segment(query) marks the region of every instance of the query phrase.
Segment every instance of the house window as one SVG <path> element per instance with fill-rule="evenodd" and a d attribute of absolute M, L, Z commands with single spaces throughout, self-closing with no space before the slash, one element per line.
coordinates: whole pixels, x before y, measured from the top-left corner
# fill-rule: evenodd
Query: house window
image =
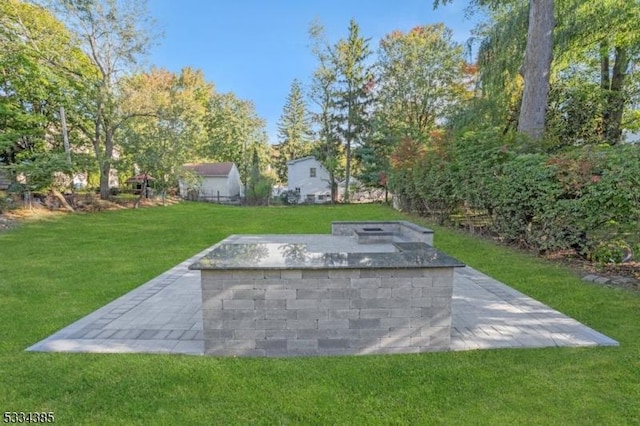
<path fill-rule="evenodd" d="M 310 168 L 310 176 L 311 178 L 315 178 L 316 176 L 316 169 L 317 168 L 314 167 Z"/>

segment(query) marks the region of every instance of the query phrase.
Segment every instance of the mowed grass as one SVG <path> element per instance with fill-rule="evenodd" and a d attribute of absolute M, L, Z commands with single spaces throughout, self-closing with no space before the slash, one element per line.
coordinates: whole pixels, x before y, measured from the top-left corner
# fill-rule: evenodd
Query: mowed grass
<path fill-rule="evenodd" d="M 508 349 L 410 355 L 268 359 L 223 358 L 168 355 L 27 353 L 24 349 L 232 233 L 329 233 L 331 220 L 409 219 L 419 221 L 379 205 L 328 206 L 284 208 L 242 208 L 193 203 L 184 203 L 164 208 L 118 211 L 87 215 L 71 215 L 30 222 L 0 236 L 0 411 L 54 411 L 57 424 L 543 424 L 640 424 L 640 296 L 634 292 L 585 284 L 569 271 L 549 263 L 451 230 L 436 228 L 436 246 L 471 265 L 618 340 L 621 347 L 589 348 Z"/>

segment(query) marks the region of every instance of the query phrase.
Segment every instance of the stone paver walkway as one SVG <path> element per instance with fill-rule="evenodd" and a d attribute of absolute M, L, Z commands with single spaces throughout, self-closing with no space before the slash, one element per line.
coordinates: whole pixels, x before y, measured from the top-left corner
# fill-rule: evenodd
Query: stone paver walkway
<path fill-rule="evenodd" d="M 199 271 L 189 271 L 188 267 L 212 248 L 208 248 L 168 271 L 27 349 L 31 351 L 86 352 L 114 353 L 119 352 L 168 353 L 202 355 L 204 351 Z M 451 350 L 568 346 L 617 346 L 618 342 L 469 267 L 455 269 L 453 296 Z"/>

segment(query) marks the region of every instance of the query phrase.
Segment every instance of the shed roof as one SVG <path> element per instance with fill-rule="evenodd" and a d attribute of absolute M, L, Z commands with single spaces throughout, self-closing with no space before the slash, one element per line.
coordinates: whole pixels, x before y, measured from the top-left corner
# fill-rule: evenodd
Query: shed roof
<path fill-rule="evenodd" d="M 126 183 L 141 183 L 145 181 L 151 181 L 155 180 L 154 178 L 147 174 L 141 174 L 134 176 L 126 180 Z"/>
<path fill-rule="evenodd" d="M 209 163 L 187 164 L 184 165 L 184 168 L 188 170 L 198 174 L 202 176 L 221 176 L 225 177 L 229 175 L 234 165 L 234 162 L 220 162 L 218 163 Z"/>

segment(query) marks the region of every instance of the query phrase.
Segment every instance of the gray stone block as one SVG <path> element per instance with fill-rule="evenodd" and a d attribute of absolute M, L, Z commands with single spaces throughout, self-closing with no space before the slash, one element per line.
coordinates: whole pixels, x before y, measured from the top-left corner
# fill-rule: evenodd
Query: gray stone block
<path fill-rule="evenodd" d="M 364 288 L 359 291 L 361 298 L 366 299 L 380 299 L 382 298 L 391 299 L 392 295 L 391 288 Z"/>
<path fill-rule="evenodd" d="M 359 318 L 359 310 L 353 309 L 328 309 L 328 320 L 337 319 L 355 319 Z"/>
<path fill-rule="evenodd" d="M 317 322 L 318 329 L 328 329 L 332 330 L 341 329 L 345 329 L 349 328 L 349 319 L 331 319 L 327 320 L 321 319 Z"/>
<path fill-rule="evenodd" d="M 388 318 L 392 316 L 391 309 L 385 308 L 379 308 L 375 309 L 359 309 L 359 318 L 364 319 L 377 319 Z"/>
<path fill-rule="evenodd" d="M 253 289 L 249 290 L 232 290 L 232 299 L 250 300 L 254 300 L 265 299 L 265 290 L 260 290 Z"/>
<path fill-rule="evenodd" d="M 262 340 L 266 339 L 266 331 L 262 329 L 261 330 L 255 329 L 240 329 L 233 332 L 233 338 L 237 340 Z"/>
<path fill-rule="evenodd" d="M 360 269 L 360 278 L 389 278 L 393 276 L 393 269 Z"/>
<path fill-rule="evenodd" d="M 318 329 L 318 320 L 310 319 L 306 320 L 287 320 L 284 328 L 292 330 L 309 329 Z"/>
<path fill-rule="evenodd" d="M 264 296 L 266 300 L 273 299 L 296 299 L 296 289 L 275 290 L 267 289 Z"/>
<path fill-rule="evenodd" d="M 268 310 L 274 310 L 278 309 L 282 310 L 286 309 L 286 299 L 269 299 L 265 300 L 255 300 L 255 309 Z"/>
<path fill-rule="evenodd" d="M 407 283 L 407 285 L 403 287 L 395 287 L 391 288 L 392 293 L 391 297 L 396 298 L 411 299 L 421 297 L 423 296 L 423 288 L 414 288 L 411 283 Z"/>
<path fill-rule="evenodd" d="M 358 332 L 358 337 L 361 338 L 380 338 L 387 337 L 389 334 L 389 330 L 385 329 L 359 329 Z"/>
<path fill-rule="evenodd" d="M 222 312 L 233 313 L 233 320 L 249 320 L 264 319 L 264 311 L 259 310 L 241 309 L 237 309 L 233 310 L 226 310 Z"/>
<path fill-rule="evenodd" d="M 309 299 L 318 299 L 325 298 L 329 291 L 322 289 L 324 290 L 316 289 L 296 289 L 296 299 L 300 300 Z"/>
<path fill-rule="evenodd" d="M 425 287 L 429 288 L 433 287 L 433 279 L 432 277 L 427 275 L 427 276 L 422 277 L 418 278 L 412 278 L 410 282 L 411 282 L 411 286 L 415 288 L 425 288 Z"/>
<path fill-rule="evenodd" d="M 355 278 L 351 279 L 350 283 L 352 288 L 358 289 L 375 288 L 380 288 L 382 285 L 382 278 L 378 277 L 372 277 L 370 278 Z"/>
<path fill-rule="evenodd" d="M 389 348 L 393 347 L 400 348 L 406 348 L 411 346 L 411 337 L 399 336 L 395 336 L 391 335 L 389 336 L 383 337 L 379 339 L 379 344 L 381 348 Z"/>
<path fill-rule="evenodd" d="M 265 311 L 265 319 L 276 319 L 293 320 L 298 319 L 298 311 L 294 310 L 276 309 L 269 309 Z"/>
<path fill-rule="evenodd" d="M 246 310 L 253 310 L 255 306 L 253 300 L 241 300 L 226 299 L 222 300 L 222 310 L 231 310 L 235 309 Z"/>
<path fill-rule="evenodd" d="M 282 279 L 291 280 L 298 280 L 302 279 L 302 270 L 282 270 L 281 273 L 281 277 Z"/>
<path fill-rule="evenodd" d="M 259 340 L 255 341 L 255 348 L 258 349 L 272 350 L 287 351 L 287 339 L 275 339 L 273 340 Z"/>
<path fill-rule="evenodd" d="M 264 278 L 267 279 L 276 279 L 280 280 L 281 278 L 281 270 L 264 270 Z"/>
<path fill-rule="evenodd" d="M 391 314 L 390 317 L 395 318 L 417 318 L 422 316 L 422 309 L 418 308 L 394 308 L 390 310 Z"/>
<path fill-rule="evenodd" d="M 296 338 L 301 340 L 305 340 L 325 338 L 330 338 L 335 336 L 335 330 L 323 329 L 324 330 L 314 329 L 300 329 L 298 330 L 291 330 L 296 332 Z"/>
<path fill-rule="evenodd" d="M 393 275 L 391 276 L 398 278 L 406 278 L 423 277 L 423 269 L 409 268 L 396 268 L 398 269 L 393 269 Z"/>
<path fill-rule="evenodd" d="M 380 328 L 381 323 L 381 319 L 377 318 L 373 319 L 349 319 L 349 328 L 354 329 L 373 329 Z"/>
<path fill-rule="evenodd" d="M 306 270 L 302 270 L 302 279 L 317 278 L 323 278 L 328 279 L 329 277 L 329 271 L 326 269 L 320 269 L 316 270 L 312 269 L 304 269 Z"/>
<path fill-rule="evenodd" d="M 203 328 L 206 329 L 219 330 L 223 329 L 224 325 L 224 323 L 222 319 L 218 319 L 204 318 L 203 321 Z"/>
<path fill-rule="evenodd" d="M 428 308 L 432 306 L 432 296 L 427 296 L 429 297 L 419 297 L 411 299 L 411 307 L 414 308 Z"/>
<path fill-rule="evenodd" d="M 296 330 L 276 329 L 266 329 L 265 332 L 265 337 L 267 340 L 282 339 L 290 340 L 299 338 Z"/>
<path fill-rule="evenodd" d="M 286 328 L 286 320 L 282 319 L 266 319 L 262 320 L 255 320 L 255 329 L 260 330 L 281 330 Z"/>
<path fill-rule="evenodd" d="M 318 347 L 318 339 L 298 339 L 294 340 L 287 340 L 287 351 L 314 351 L 309 353 L 310 354 L 317 351 Z"/>
<path fill-rule="evenodd" d="M 305 299 L 301 300 L 293 299 L 287 299 L 286 306 L 287 309 L 317 309 L 319 304 L 319 300 L 315 299 Z"/>
<path fill-rule="evenodd" d="M 331 279 L 321 279 L 317 280 L 317 288 L 322 289 L 344 289 L 349 287 L 351 279 L 345 278 L 333 278 Z"/>
<path fill-rule="evenodd" d="M 348 310 L 350 305 L 349 299 L 319 299 L 318 309 L 325 309 L 329 311 L 329 315 L 331 315 L 330 311 L 335 310 Z"/>
<path fill-rule="evenodd" d="M 233 330 L 238 329 L 256 329 L 256 320 L 250 319 L 243 319 L 241 320 L 223 320 L 223 329 Z M 264 321 L 266 320 L 261 320 Z"/>
<path fill-rule="evenodd" d="M 390 329 L 395 327 L 397 328 L 410 327 L 410 318 L 406 317 L 394 317 L 392 318 L 382 318 L 380 321 L 380 328 L 385 329 Z"/>
<path fill-rule="evenodd" d="M 222 300 L 217 298 L 210 298 L 206 299 L 203 299 L 202 308 L 204 310 L 218 310 L 222 309 Z"/>
<path fill-rule="evenodd" d="M 259 270 L 261 269 L 255 270 L 248 269 L 246 270 L 233 270 L 233 278 L 236 279 L 260 279 L 260 280 L 265 278 L 264 274 L 264 270 Z"/>
<path fill-rule="evenodd" d="M 234 331 L 232 330 L 212 330 L 214 329 L 208 330 L 204 330 L 204 337 L 205 341 L 216 341 L 223 340 L 232 339 Z"/>
<path fill-rule="evenodd" d="M 254 288 L 254 280 L 248 279 L 226 279 L 222 281 L 223 286 L 223 290 L 236 290 L 245 289 L 249 290 Z"/>
<path fill-rule="evenodd" d="M 327 310 L 317 309 L 306 309 L 304 310 L 296 310 L 297 316 L 297 320 L 324 320 L 328 319 L 328 314 Z M 291 311 L 286 311 L 289 312 Z"/>
<path fill-rule="evenodd" d="M 376 299 L 380 301 L 380 307 L 387 308 L 399 308 L 408 309 L 412 307 L 412 299 L 392 298 L 394 299 Z"/>
<path fill-rule="evenodd" d="M 329 271 L 329 278 L 333 280 L 333 279 L 348 278 L 346 279 L 356 278 L 360 278 L 361 274 L 361 269 L 333 269 Z"/>
<path fill-rule="evenodd" d="M 318 348 L 322 350 L 331 349 L 347 349 L 349 346 L 349 339 L 318 339 Z"/>

